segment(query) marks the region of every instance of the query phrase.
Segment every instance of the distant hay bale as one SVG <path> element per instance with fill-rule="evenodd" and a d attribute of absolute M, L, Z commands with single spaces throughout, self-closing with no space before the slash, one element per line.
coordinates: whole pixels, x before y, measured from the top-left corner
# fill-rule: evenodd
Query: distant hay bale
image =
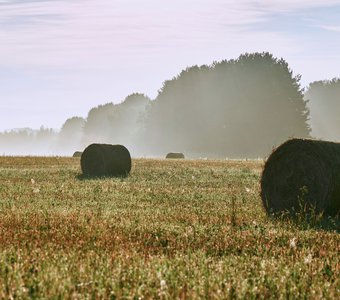
<path fill-rule="evenodd" d="M 100 144 L 90 144 L 83 152 L 81 158 L 81 168 L 84 175 L 97 177 L 102 176 L 109 176 L 124 177 L 128 175 L 131 169 L 131 157 L 129 152 L 127 148 L 122 145 Z"/>
<path fill-rule="evenodd" d="M 73 153 L 73 157 L 81 157 L 82 153 L 81 151 L 76 151 Z"/>
<path fill-rule="evenodd" d="M 261 181 L 261 196 L 264 207 L 269 214 L 273 213 L 276 214 L 283 212 L 293 213 L 302 211 L 319 213 L 323 212 L 326 215 L 334 216 L 340 213 L 340 144 L 332 142 L 303 139 L 291 139 L 279 146 L 269 157 L 264 166 Z"/>
<path fill-rule="evenodd" d="M 184 159 L 184 155 L 183 153 L 175 152 L 171 152 L 167 154 L 166 157 L 168 159 Z"/>

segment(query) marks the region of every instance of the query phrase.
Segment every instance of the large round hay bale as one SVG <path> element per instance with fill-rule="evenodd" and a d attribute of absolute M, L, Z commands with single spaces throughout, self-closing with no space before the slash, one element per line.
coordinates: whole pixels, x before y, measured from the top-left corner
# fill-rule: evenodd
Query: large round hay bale
<path fill-rule="evenodd" d="M 90 144 L 83 152 L 81 158 L 81 168 L 84 175 L 89 176 L 111 176 L 124 177 L 128 175 L 131 169 L 131 157 L 129 152 L 127 148 L 122 145 L 100 144 Z"/>
<path fill-rule="evenodd" d="M 168 159 L 184 159 L 184 155 L 183 153 L 175 152 L 171 152 L 167 154 L 166 157 Z"/>
<path fill-rule="evenodd" d="M 81 157 L 82 153 L 81 151 L 76 151 L 73 153 L 73 157 Z"/>
<path fill-rule="evenodd" d="M 264 166 L 261 181 L 261 196 L 263 204 L 267 212 L 276 214 L 283 212 L 293 213 L 302 211 L 322 213 L 333 216 L 339 214 L 340 210 L 340 144 L 332 142 L 303 139 L 291 139 L 279 146 L 269 157 Z"/>

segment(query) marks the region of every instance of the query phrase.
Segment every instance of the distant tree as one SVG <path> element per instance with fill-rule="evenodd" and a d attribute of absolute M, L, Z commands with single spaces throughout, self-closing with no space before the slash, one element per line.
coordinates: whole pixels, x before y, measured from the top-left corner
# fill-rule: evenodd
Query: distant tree
<path fill-rule="evenodd" d="M 34 141 L 34 136 L 30 129 L 24 128 L 26 129 L 13 130 L 2 132 L 0 134 L 0 143 L 1 155 L 18 155 L 31 154 L 31 147 Z"/>
<path fill-rule="evenodd" d="M 83 129 L 85 125 L 85 119 L 80 117 L 73 117 L 66 120 L 61 129 L 58 136 L 57 146 L 58 152 L 63 154 L 70 155 L 75 151 L 83 148 L 83 145 L 81 144 L 83 136 Z"/>
<path fill-rule="evenodd" d="M 110 124 L 111 132 L 110 136 L 111 140 L 117 143 L 123 144 L 133 150 L 133 154 L 139 151 L 139 142 L 140 144 L 139 135 L 140 131 L 143 126 L 144 116 L 147 108 L 151 102 L 150 98 L 143 94 L 135 93 L 128 96 L 120 103 L 115 106 L 115 112 L 111 115 L 110 120 Z"/>
<path fill-rule="evenodd" d="M 305 101 L 309 101 L 308 104 L 310 108 L 310 122 L 312 131 L 311 132 L 312 136 L 327 140 L 340 141 L 340 92 L 340 78 L 335 78 L 331 80 L 317 81 L 313 82 L 308 86 L 304 97 Z"/>
<path fill-rule="evenodd" d="M 118 104 L 108 103 L 91 109 L 86 120 L 84 128 L 84 135 L 86 143 L 101 142 L 117 144 L 122 144 L 128 147 L 136 150 L 138 141 L 138 134 L 143 124 L 143 119 L 146 109 L 150 102 L 150 98 L 143 94 L 137 93 L 133 93 L 125 98 L 122 102 Z"/>
<path fill-rule="evenodd" d="M 196 66 L 186 69 L 170 81 L 165 81 L 157 97 L 150 107 L 146 120 L 144 135 L 151 147 L 162 153 L 166 151 L 180 151 L 204 155 L 238 157 L 254 157 L 267 155 L 272 147 L 293 136 L 309 137 L 310 129 L 307 122 L 309 113 L 300 86 L 300 76 L 293 76 L 287 63 L 282 59 L 277 59 L 268 53 L 243 54 L 236 60 L 216 62 L 209 66 Z"/>
<path fill-rule="evenodd" d="M 212 90 L 210 88 L 211 84 L 209 76 L 210 70 L 208 66 L 194 66 L 184 70 L 177 76 L 170 80 L 165 81 L 156 99 L 150 104 L 145 120 L 143 138 L 145 147 L 147 152 L 156 155 L 164 155 L 170 151 L 177 152 L 184 152 L 188 151 L 195 152 L 205 152 L 211 149 L 200 139 L 206 139 L 207 135 L 205 131 L 210 126 L 210 122 L 205 123 L 211 104 L 208 93 Z"/>
<path fill-rule="evenodd" d="M 32 147 L 32 152 L 36 154 L 43 155 L 49 155 L 53 154 L 53 145 L 55 142 L 57 138 L 57 132 L 51 128 L 47 128 L 43 126 L 42 125 L 38 131 L 34 133 L 33 138 L 34 136 L 34 143 Z"/>
<path fill-rule="evenodd" d="M 150 98 L 144 94 L 140 93 L 133 93 L 129 95 L 122 101 L 121 105 L 134 109 L 142 107 L 143 110 L 147 104 L 148 105 L 150 102 Z"/>
<path fill-rule="evenodd" d="M 246 156 L 262 156 L 268 154 L 272 147 L 291 137 L 308 137 L 310 133 L 308 122 L 309 112 L 303 97 L 303 92 L 300 86 L 300 76 L 293 76 L 292 71 L 285 60 L 275 58 L 269 53 L 242 54 L 236 61 L 224 61 L 215 65 L 215 77 L 214 82 L 219 82 L 216 87 L 216 93 L 219 99 L 223 99 L 219 110 L 224 115 L 223 136 L 227 137 L 221 147 L 230 151 L 233 157 L 240 153 Z"/>
<path fill-rule="evenodd" d="M 115 105 L 112 103 L 108 103 L 106 104 L 97 106 L 91 109 L 88 114 L 84 127 L 84 143 L 86 144 L 96 142 L 109 142 L 108 137 L 110 136 L 112 129 L 110 125 L 110 120 L 114 113 L 115 109 Z"/>
<path fill-rule="evenodd" d="M 67 119 L 62 126 L 60 133 L 62 135 L 71 135 L 71 136 L 76 132 L 82 131 L 85 123 L 85 119 L 81 117 L 72 117 L 68 119 Z"/>
<path fill-rule="evenodd" d="M 50 155 L 55 154 L 53 148 L 57 135 L 57 133 L 52 129 L 41 126 L 39 130 L 34 130 L 29 128 L 15 129 L 7 131 L 0 133 L 0 144 L 1 154 L 12 155 Z"/>

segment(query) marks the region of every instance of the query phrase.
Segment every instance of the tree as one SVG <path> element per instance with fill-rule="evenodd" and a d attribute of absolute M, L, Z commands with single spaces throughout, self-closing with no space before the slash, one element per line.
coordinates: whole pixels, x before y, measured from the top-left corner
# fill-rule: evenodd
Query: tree
<path fill-rule="evenodd" d="M 219 109 L 224 116 L 222 118 L 225 122 L 222 132 L 227 137 L 221 147 L 228 150 L 235 157 L 239 152 L 243 156 L 263 156 L 268 154 L 272 147 L 281 143 L 289 137 L 308 137 L 310 133 L 308 122 L 309 113 L 300 86 L 300 75 L 293 77 L 292 71 L 288 66 L 287 62 L 282 59 L 277 59 L 268 53 L 243 54 L 235 61 L 225 61 L 215 65 L 216 75 L 214 82 L 221 82 L 216 86 L 218 98 L 223 100 Z"/>
<path fill-rule="evenodd" d="M 15 129 L 7 131 L 0 133 L 0 146 L 2 154 L 19 155 L 46 155 L 55 154 L 53 147 L 55 145 L 55 141 L 57 137 L 57 133 L 52 129 L 41 126 L 39 130 L 34 130 L 30 128 L 23 128 Z"/>
<path fill-rule="evenodd" d="M 118 104 L 108 103 L 91 109 L 86 120 L 84 128 L 84 140 L 86 144 L 98 142 L 117 144 L 122 144 L 133 150 L 137 151 L 137 145 L 139 137 L 138 138 L 139 129 L 142 125 L 144 113 L 151 100 L 146 95 L 138 93 L 133 93 L 125 98 L 122 102 Z"/>
<path fill-rule="evenodd" d="M 73 117 L 66 120 L 61 129 L 58 136 L 57 149 L 58 153 L 61 153 L 71 155 L 73 152 L 83 148 L 84 145 L 81 144 L 83 136 L 83 129 L 85 125 L 85 119 L 81 117 Z"/>
<path fill-rule="evenodd" d="M 221 157 L 255 157 L 267 155 L 272 147 L 293 136 L 300 137 L 308 137 L 310 130 L 307 122 L 309 113 L 299 84 L 300 76 L 294 77 L 286 62 L 282 59 L 277 59 L 268 53 L 243 54 L 236 60 L 226 60 L 214 63 L 210 66 L 196 66 L 186 69 L 170 81 L 165 81 L 157 97 L 150 107 L 146 121 L 144 137 L 149 138 L 149 143 L 153 149 L 157 148 L 159 154 L 169 151 L 180 151 L 189 153 L 193 155 Z"/>
<path fill-rule="evenodd" d="M 139 145 L 142 141 L 139 138 L 139 134 L 143 125 L 144 116 L 146 109 L 150 104 L 151 101 L 150 98 L 143 94 L 139 93 L 133 93 L 128 96 L 120 103 L 115 106 L 115 111 L 110 117 L 109 121 L 111 130 L 110 135 L 110 139 L 116 143 L 122 144 L 126 146 L 133 151 L 134 155 L 140 154 L 140 149 Z"/>
<path fill-rule="evenodd" d="M 340 78 L 335 78 L 331 80 L 317 81 L 313 82 L 308 86 L 304 97 L 306 101 L 308 101 L 311 116 L 310 121 L 312 131 L 311 133 L 314 137 L 329 140 L 340 141 L 340 130 L 339 132 L 340 124 Z"/>
<path fill-rule="evenodd" d="M 108 137 L 110 136 L 112 129 L 110 125 L 110 120 L 114 113 L 115 109 L 115 105 L 112 103 L 108 103 L 106 104 L 98 106 L 91 109 L 88 114 L 84 127 L 84 143 L 87 144 L 95 142 L 109 142 Z"/>

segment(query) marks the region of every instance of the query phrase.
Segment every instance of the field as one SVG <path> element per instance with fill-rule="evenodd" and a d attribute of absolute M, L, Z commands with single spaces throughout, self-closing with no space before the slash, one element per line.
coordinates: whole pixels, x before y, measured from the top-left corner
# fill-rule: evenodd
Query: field
<path fill-rule="evenodd" d="M 134 159 L 131 175 L 126 178 L 86 179 L 81 176 L 79 158 L 36 157 L 0 157 L 0 299 L 23 299 L 28 298 L 51 299 L 195 299 L 199 298 L 210 299 L 340 299 L 340 237 L 336 220 L 327 220 L 327 225 L 317 219 L 306 222 L 302 216 L 298 221 L 270 219 L 264 212 L 259 195 L 259 183 L 263 161 L 160 160 Z"/>

